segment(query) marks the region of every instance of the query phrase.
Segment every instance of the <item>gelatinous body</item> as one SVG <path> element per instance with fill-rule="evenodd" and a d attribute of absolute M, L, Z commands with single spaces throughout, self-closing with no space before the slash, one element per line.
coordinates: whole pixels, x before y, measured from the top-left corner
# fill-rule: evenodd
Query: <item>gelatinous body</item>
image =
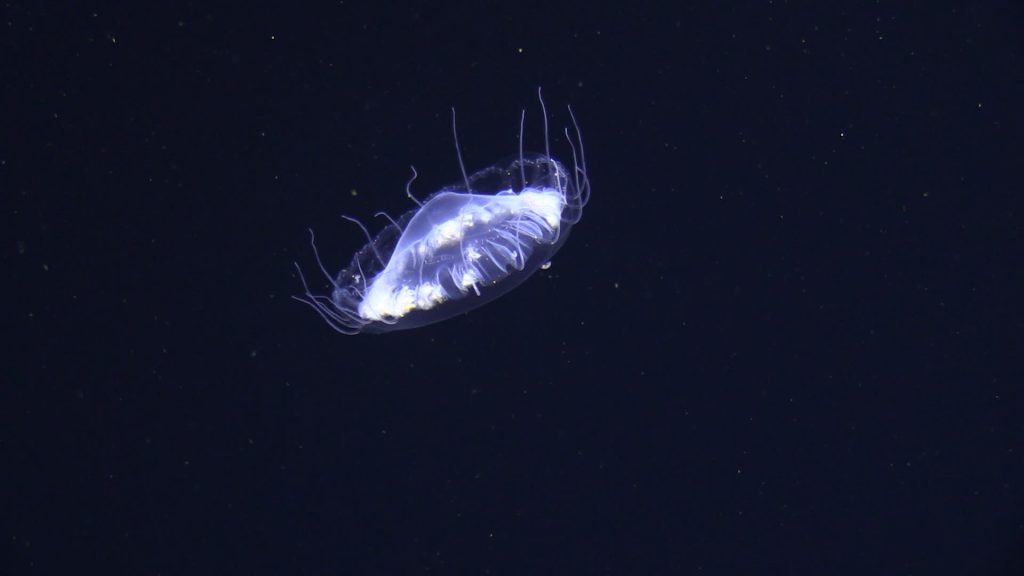
<path fill-rule="evenodd" d="M 517 286 L 547 262 L 565 242 L 572 226 L 579 221 L 590 191 L 578 126 L 575 130 L 576 145 L 565 131 L 573 155 L 572 171 L 550 155 L 547 140 L 547 121 L 545 112 L 545 154 L 523 155 L 520 133 L 520 155 L 513 160 L 464 176 L 463 183 L 442 189 L 399 218 L 392 221 L 355 254 L 350 264 L 329 280 L 332 286 L 330 296 L 313 294 L 306 285 L 305 295 L 294 298 L 313 307 L 334 329 L 345 334 L 385 332 L 412 328 L 438 322 L 486 304 Z"/>

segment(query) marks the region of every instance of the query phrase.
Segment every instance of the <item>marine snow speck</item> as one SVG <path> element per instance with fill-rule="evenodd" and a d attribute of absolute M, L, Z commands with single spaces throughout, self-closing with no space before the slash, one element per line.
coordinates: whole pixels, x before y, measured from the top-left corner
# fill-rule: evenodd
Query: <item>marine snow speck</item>
<path fill-rule="evenodd" d="M 494 165 L 468 176 L 459 149 L 453 109 L 453 131 L 463 182 L 438 191 L 423 202 L 416 201 L 408 188 L 416 176 L 415 168 L 405 192 L 418 206 L 393 220 L 372 239 L 362 224 L 348 217 L 365 231 L 369 242 L 355 254 L 348 266 L 331 278 L 317 255 L 315 242 L 310 240 L 319 266 L 332 287 L 330 296 L 313 293 L 296 262 L 305 295 L 292 297 L 310 306 L 335 330 L 343 334 L 380 333 L 419 327 L 444 320 L 491 302 L 520 284 L 550 260 L 565 242 L 572 226 L 578 222 L 591 193 L 580 130 L 571 108 L 567 108 L 574 127 L 575 143 L 567 128 L 564 132 L 572 154 L 572 171 L 550 154 L 547 112 L 538 89 L 544 124 L 545 154 L 523 155 L 524 110 L 521 115 L 518 158 L 508 164 Z"/>

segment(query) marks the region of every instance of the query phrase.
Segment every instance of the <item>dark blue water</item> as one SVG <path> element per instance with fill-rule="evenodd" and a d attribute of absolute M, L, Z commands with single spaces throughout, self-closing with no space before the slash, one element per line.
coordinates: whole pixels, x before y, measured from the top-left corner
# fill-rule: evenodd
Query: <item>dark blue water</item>
<path fill-rule="evenodd" d="M 0 572 L 7 574 L 705 574 L 1019 574 L 1024 568 L 1024 442 L 1022 262 L 1022 12 L 1001 6 L 793 6 L 779 2 L 677 8 L 583 3 L 445 7 L 428 4 L 232 5 L 118 8 L 15 2 L 3 7 L 0 166 L 5 244 L 4 377 L 0 390 Z M 519 110 L 535 122 L 537 85 L 553 111 L 571 102 L 582 129 L 594 195 L 552 266 L 489 306 L 433 326 L 381 336 L 341 337 L 290 296 L 302 290 L 291 262 L 309 260 L 307 228 L 314 227 L 326 266 L 338 270 L 366 240 L 340 213 L 372 222 L 377 210 L 399 215 L 411 206 L 403 191 L 413 163 L 421 197 L 461 178 L 450 129 L 450 106 L 458 109 L 460 145 L 470 173 L 518 152 Z"/>

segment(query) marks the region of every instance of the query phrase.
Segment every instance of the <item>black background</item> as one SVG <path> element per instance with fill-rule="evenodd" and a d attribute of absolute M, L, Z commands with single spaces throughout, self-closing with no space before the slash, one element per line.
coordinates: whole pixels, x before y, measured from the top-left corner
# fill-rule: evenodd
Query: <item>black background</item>
<path fill-rule="evenodd" d="M 737 3 L 176 3 L 172 5 L 9 2 L 2 7 L 2 149 L 4 375 L 0 393 L 0 573 L 143 574 L 1007 574 L 1024 572 L 1021 209 L 1022 12 L 998 3 L 772 3 Z M 313 267 L 306 229 L 314 227 L 327 266 L 339 269 L 364 242 L 358 229 L 337 217 L 409 210 L 403 187 L 414 163 L 421 197 L 459 178 L 449 114 L 456 107 L 463 154 L 471 171 L 516 153 L 520 109 L 527 108 L 527 141 L 541 148 L 537 87 L 542 85 L 554 128 L 567 126 L 570 103 L 581 124 L 593 188 L 592 202 L 552 266 L 500 301 L 439 325 L 381 336 L 341 337 L 289 296 L 301 290 L 291 262 Z M 551 144 L 564 159 L 568 149 L 560 135 Z"/>

